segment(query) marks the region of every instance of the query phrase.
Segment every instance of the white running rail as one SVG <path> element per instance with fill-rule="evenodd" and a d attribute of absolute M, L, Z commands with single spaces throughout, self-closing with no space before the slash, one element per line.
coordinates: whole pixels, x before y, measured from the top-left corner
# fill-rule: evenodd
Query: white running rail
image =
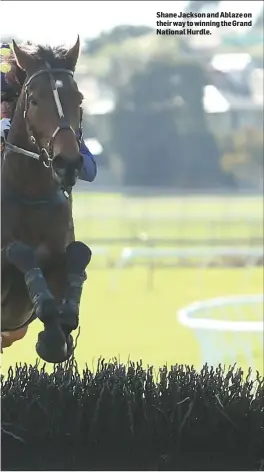
<path fill-rule="evenodd" d="M 225 364 L 242 363 L 242 367 L 245 367 L 254 369 L 260 366 L 256 364 L 256 356 L 260 363 L 263 356 L 264 316 L 264 294 L 250 295 L 228 296 L 195 302 L 179 310 L 177 316 L 179 323 L 189 328 L 194 330 L 202 352 L 202 365 L 206 362 L 214 367 L 220 363 Z"/>

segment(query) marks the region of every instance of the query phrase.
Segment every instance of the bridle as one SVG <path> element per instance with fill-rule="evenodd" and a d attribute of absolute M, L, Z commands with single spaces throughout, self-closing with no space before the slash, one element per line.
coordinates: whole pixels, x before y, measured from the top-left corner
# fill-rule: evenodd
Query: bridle
<path fill-rule="evenodd" d="M 56 81 L 53 76 L 54 73 L 64 73 L 73 77 L 74 73 L 70 70 L 61 68 L 53 68 L 46 62 L 46 69 L 39 70 L 30 76 L 24 84 L 25 94 L 25 101 L 24 118 L 26 121 L 28 129 L 30 133 L 30 140 L 38 148 L 38 153 L 32 152 L 16 146 L 8 142 L 5 143 L 5 154 L 12 151 L 26 156 L 41 161 L 45 167 L 49 168 L 53 159 L 53 147 L 55 138 L 61 130 L 70 130 L 73 132 L 80 149 L 82 138 L 82 119 L 83 111 L 80 107 L 81 116 L 80 114 L 79 133 L 77 137 L 73 129 L 67 121 L 64 114 L 60 98 Z M 36 138 L 35 137 L 27 117 L 29 105 L 29 99 L 28 88 L 33 79 L 42 74 L 48 74 L 53 94 L 53 96 L 59 118 L 59 124 L 53 133 L 47 145 L 47 149 L 40 146 Z"/>

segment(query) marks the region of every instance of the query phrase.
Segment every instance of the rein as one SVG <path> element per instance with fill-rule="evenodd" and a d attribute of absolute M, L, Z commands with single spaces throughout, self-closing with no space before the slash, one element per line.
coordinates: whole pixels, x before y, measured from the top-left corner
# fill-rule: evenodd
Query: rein
<path fill-rule="evenodd" d="M 71 130 L 77 140 L 79 148 L 80 148 L 82 137 L 82 115 L 83 111 L 81 107 L 81 112 L 79 130 L 79 135 L 77 138 L 72 127 L 68 124 L 64 114 L 56 82 L 53 76 L 54 73 L 65 73 L 73 77 L 74 73 L 70 70 L 61 68 L 51 68 L 48 62 L 46 62 L 47 69 L 43 69 L 31 75 L 24 84 L 26 98 L 25 103 L 24 116 L 31 134 L 30 137 L 31 142 L 37 147 L 39 153 L 32 152 L 14 145 L 6 141 L 5 144 L 5 154 L 12 152 L 24 155 L 42 162 L 45 167 L 50 168 L 53 157 L 53 146 L 55 138 L 61 130 Z M 28 86 L 29 86 L 33 79 L 42 74 L 48 74 L 52 90 L 57 112 L 59 117 L 59 125 L 53 133 L 48 143 L 47 149 L 39 146 L 29 123 L 27 119 L 27 115 L 29 104 Z"/>

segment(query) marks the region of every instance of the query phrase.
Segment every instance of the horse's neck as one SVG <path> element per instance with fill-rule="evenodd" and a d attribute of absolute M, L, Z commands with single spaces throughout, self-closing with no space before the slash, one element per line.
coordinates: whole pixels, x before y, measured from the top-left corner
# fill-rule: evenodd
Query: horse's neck
<path fill-rule="evenodd" d="M 36 187 L 36 192 L 44 193 L 50 190 L 55 186 L 50 172 L 41 164 L 32 158 L 24 155 L 11 152 L 9 152 L 2 166 L 2 185 L 7 184 L 5 185 L 11 186 L 21 191 L 32 189 L 34 192 L 34 187 Z M 25 98 L 23 90 L 18 100 L 12 121 L 11 128 L 8 135 L 8 142 L 18 147 L 29 151 L 36 152 L 36 149 L 30 140 L 27 132 L 25 118 L 24 120 Z"/>

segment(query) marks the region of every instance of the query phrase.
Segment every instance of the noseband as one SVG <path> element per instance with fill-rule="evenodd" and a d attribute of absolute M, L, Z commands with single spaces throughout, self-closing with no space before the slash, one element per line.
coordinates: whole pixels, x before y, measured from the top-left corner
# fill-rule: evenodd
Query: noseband
<path fill-rule="evenodd" d="M 30 140 L 37 147 L 39 152 L 37 153 L 25 150 L 7 142 L 5 144 L 5 149 L 10 152 L 11 151 L 36 159 L 42 162 L 45 167 L 49 168 L 53 158 L 53 147 L 55 138 L 61 130 L 71 130 L 73 133 L 78 143 L 79 148 L 80 148 L 82 137 L 82 117 L 83 111 L 81 107 L 81 112 L 79 128 L 79 135 L 77 138 L 74 131 L 67 121 L 64 114 L 60 98 L 56 81 L 53 76 L 54 73 L 64 73 L 73 77 L 74 73 L 70 70 L 61 68 L 51 68 L 47 62 L 46 65 L 46 69 L 38 71 L 28 78 L 24 85 L 25 91 L 25 101 L 24 118 L 27 123 L 28 129 L 30 132 Z M 47 149 L 40 146 L 39 145 L 37 140 L 28 121 L 27 116 L 29 105 L 28 87 L 34 78 L 43 74 L 48 74 L 53 94 L 53 96 L 59 118 L 59 124 L 53 133 L 47 145 Z"/>

